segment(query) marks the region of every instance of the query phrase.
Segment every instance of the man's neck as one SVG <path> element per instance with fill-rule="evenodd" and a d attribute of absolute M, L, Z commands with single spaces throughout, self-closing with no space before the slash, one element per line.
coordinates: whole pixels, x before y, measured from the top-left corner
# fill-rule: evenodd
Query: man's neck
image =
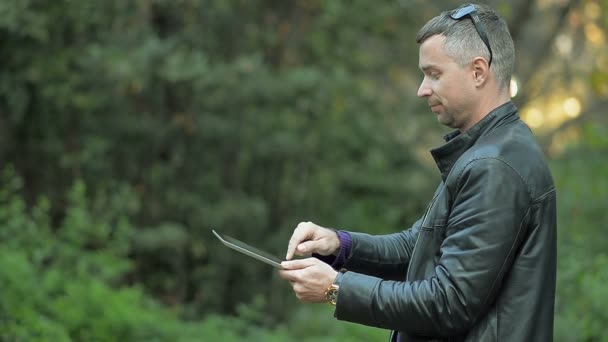
<path fill-rule="evenodd" d="M 473 111 L 473 115 L 471 115 L 471 120 L 463 127 L 458 129 L 463 133 L 480 121 L 492 111 L 510 100 L 510 96 L 504 92 L 497 94 L 496 93 L 492 96 L 489 95 L 485 96 L 481 96 L 477 107 Z"/>

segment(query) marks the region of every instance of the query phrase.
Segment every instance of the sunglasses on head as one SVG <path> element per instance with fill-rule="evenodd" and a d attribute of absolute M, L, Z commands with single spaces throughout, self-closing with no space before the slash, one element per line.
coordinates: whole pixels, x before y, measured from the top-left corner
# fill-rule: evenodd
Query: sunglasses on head
<path fill-rule="evenodd" d="M 490 46 L 489 40 L 487 36 L 485 28 L 478 15 L 475 6 L 471 4 L 465 4 L 450 12 L 450 17 L 455 20 L 460 21 L 468 16 L 472 21 L 480 37 L 487 47 L 489 51 L 490 55 L 490 59 L 488 63 L 490 67 L 493 57 L 492 50 Z"/>

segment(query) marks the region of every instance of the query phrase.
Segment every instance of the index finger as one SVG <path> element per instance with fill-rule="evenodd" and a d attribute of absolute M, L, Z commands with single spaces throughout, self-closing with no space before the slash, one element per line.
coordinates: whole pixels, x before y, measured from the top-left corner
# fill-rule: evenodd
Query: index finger
<path fill-rule="evenodd" d="M 311 233 L 310 222 L 300 222 L 291 237 L 288 244 L 287 252 L 286 256 L 286 260 L 291 260 L 293 257 L 297 246 L 302 242 L 306 241 Z"/>

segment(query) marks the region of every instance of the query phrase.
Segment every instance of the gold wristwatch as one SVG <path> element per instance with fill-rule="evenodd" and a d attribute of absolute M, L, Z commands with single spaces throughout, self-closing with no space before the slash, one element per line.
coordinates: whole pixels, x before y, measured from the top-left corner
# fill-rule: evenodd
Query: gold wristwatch
<path fill-rule="evenodd" d="M 339 287 L 338 285 L 334 284 L 332 284 L 326 291 L 325 293 L 326 297 L 326 301 L 330 304 L 334 306 L 336 306 L 338 297 Z"/>

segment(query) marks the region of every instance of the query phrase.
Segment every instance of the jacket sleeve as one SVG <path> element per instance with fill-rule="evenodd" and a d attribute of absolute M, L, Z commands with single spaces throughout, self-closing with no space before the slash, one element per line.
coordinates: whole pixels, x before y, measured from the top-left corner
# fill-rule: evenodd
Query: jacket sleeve
<path fill-rule="evenodd" d="M 352 239 L 352 244 L 351 251 L 343 267 L 348 270 L 378 277 L 384 279 L 403 279 L 406 273 L 409 262 L 420 226 L 422 220 L 418 220 L 410 229 L 397 233 L 385 235 L 372 235 L 361 233 L 349 232 Z"/>
<path fill-rule="evenodd" d="M 451 212 L 447 221 L 445 237 L 440 248 L 438 261 L 435 266 L 433 275 L 423 280 L 401 282 L 385 280 L 353 272 L 345 272 L 341 278 L 340 289 L 336 310 L 337 319 L 373 326 L 398 330 L 413 334 L 439 337 L 468 331 L 492 304 L 525 234 L 525 223 L 530 204 L 530 197 L 523 179 L 506 163 L 497 159 L 488 158 L 471 161 L 462 171 L 450 191 L 452 200 Z"/>

